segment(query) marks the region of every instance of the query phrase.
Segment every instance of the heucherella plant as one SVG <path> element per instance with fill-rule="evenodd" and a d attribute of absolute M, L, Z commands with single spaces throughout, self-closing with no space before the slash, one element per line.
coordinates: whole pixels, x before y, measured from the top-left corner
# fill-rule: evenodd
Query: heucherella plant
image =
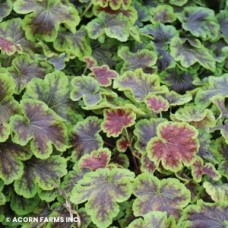
<path fill-rule="evenodd" d="M 0 227 L 20 227 L 25 228 L 40 227 L 113 228 L 228 228 L 228 45 L 228 0 L 222 0 L 66 0 L 0 0 Z"/>

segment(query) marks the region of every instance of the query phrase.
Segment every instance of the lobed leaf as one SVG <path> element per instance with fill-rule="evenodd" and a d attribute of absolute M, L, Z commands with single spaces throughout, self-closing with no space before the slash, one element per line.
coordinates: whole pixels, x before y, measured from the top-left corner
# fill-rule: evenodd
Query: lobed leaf
<path fill-rule="evenodd" d="M 161 96 L 152 95 L 148 95 L 146 98 L 146 103 L 147 107 L 155 113 L 160 113 L 164 111 L 167 111 L 169 109 L 169 105 L 168 101 Z"/>
<path fill-rule="evenodd" d="M 146 149 L 148 153 L 149 158 L 157 164 L 161 162 L 164 168 L 170 170 L 174 172 L 178 171 L 182 169 L 182 163 L 187 166 L 192 164 L 199 149 L 199 143 L 197 138 L 198 134 L 196 129 L 190 125 L 186 123 L 169 122 L 159 123 L 159 125 L 157 128 L 157 133 L 158 137 L 152 138 L 147 145 Z"/>

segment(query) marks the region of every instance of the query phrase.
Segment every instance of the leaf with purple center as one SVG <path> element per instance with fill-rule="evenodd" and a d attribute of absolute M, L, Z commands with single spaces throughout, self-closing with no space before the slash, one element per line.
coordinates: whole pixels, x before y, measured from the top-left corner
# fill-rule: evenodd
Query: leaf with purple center
<path fill-rule="evenodd" d="M 199 149 L 199 142 L 197 138 L 199 132 L 195 128 L 190 125 L 186 123 L 168 122 L 167 121 L 163 123 L 160 123 L 157 129 L 157 137 L 152 138 L 147 145 L 147 152 L 150 159 L 157 164 L 161 162 L 164 168 L 171 171 L 176 172 L 183 168 L 183 164 L 187 166 L 191 165 L 194 161 L 197 153 Z"/>
<path fill-rule="evenodd" d="M 78 182 L 74 188 L 72 194 L 71 201 L 75 204 L 80 204 L 86 202 L 85 207 L 86 211 L 91 217 L 92 222 L 99 227 L 103 227 L 105 228 L 110 226 L 114 217 L 118 215 L 119 209 L 118 203 L 126 201 L 131 196 L 132 188 L 132 181 L 134 177 L 134 173 L 130 172 L 129 170 L 123 169 L 119 169 L 115 168 L 111 170 L 106 169 L 99 169 L 94 172 L 90 172 L 84 175 L 83 179 Z"/>
<path fill-rule="evenodd" d="M 24 99 L 21 103 L 21 107 L 23 111 L 23 115 L 15 115 L 11 117 L 10 122 L 11 127 L 13 131 L 13 141 L 20 145 L 25 145 L 31 142 L 31 149 L 34 155 L 39 158 L 44 159 L 49 157 L 53 150 L 53 144 L 56 149 L 63 152 L 68 148 L 68 138 L 66 126 L 61 118 L 51 110 L 42 102 L 35 100 L 28 99 Z"/>
<path fill-rule="evenodd" d="M 150 95 L 150 94 L 146 97 L 145 102 L 146 104 L 149 109 L 153 111 L 153 112 L 157 114 L 158 113 L 162 113 L 160 112 L 167 111 L 169 108 L 169 104 L 167 100 L 161 96 L 155 95 Z"/>
<path fill-rule="evenodd" d="M 122 133 L 123 129 L 127 129 L 126 128 L 131 126 L 134 125 L 136 117 L 135 113 L 131 111 L 129 111 L 122 109 L 110 109 L 104 111 L 104 120 L 101 127 L 103 131 L 107 134 L 108 137 L 117 137 Z"/>

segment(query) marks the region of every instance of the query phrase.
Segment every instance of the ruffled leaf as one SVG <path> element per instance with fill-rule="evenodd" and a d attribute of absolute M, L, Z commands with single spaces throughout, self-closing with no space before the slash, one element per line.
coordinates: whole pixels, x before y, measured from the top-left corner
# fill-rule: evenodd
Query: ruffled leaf
<path fill-rule="evenodd" d="M 5 73 L 0 73 L 0 142 L 2 142 L 6 141 L 9 136 L 11 132 L 11 130 L 9 124 L 9 120 L 11 116 L 18 113 L 20 109 L 18 103 L 14 100 L 13 96 L 15 88 L 15 84 L 11 77 Z"/>
<path fill-rule="evenodd" d="M 12 141 L 6 141 L 8 142 L 1 143 L 0 146 L 0 155 L 1 153 L 0 160 L 0 178 L 2 178 L 5 184 L 8 184 L 21 177 L 23 173 L 23 162 L 21 162 L 28 159 L 31 157 L 31 153 L 28 148 L 20 146 L 11 142 Z"/>
<path fill-rule="evenodd" d="M 169 105 L 168 101 L 161 96 L 152 95 L 148 95 L 146 98 L 146 103 L 147 107 L 155 113 L 160 113 L 164 111 L 167 111 L 169 109 Z"/>
<path fill-rule="evenodd" d="M 73 101 L 77 101 L 81 99 L 82 98 L 86 106 L 92 106 L 97 104 L 101 99 L 100 88 L 99 84 L 97 80 L 89 76 L 83 76 L 79 77 L 75 77 L 72 81 L 73 88 L 71 92 L 70 97 Z"/>
<path fill-rule="evenodd" d="M 158 76 L 154 74 L 146 74 L 141 70 L 143 69 L 139 69 L 135 71 L 129 71 L 125 73 L 114 81 L 114 88 L 116 88 L 121 91 L 128 92 L 130 92 L 133 96 L 135 100 L 141 102 L 145 99 L 148 94 L 153 93 L 153 94 L 164 93 L 168 91 L 167 87 L 163 86 L 160 86 L 160 82 Z"/>
<path fill-rule="evenodd" d="M 208 86 L 202 90 L 199 91 L 196 96 L 196 102 L 200 104 L 202 107 L 206 107 L 207 106 L 211 103 L 211 99 L 214 97 L 219 95 L 225 98 L 227 98 L 228 96 L 228 89 L 227 91 L 228 83 L 228 74 L 224 74 L 223 76 L 217 77 L 210 76 L 208 79 Z"/>
<path fill-rule="evenodd" d="M 140 49 L 142 50 L 135 52 L 137 53 L 130 52 L 128 47 L 124 46 L 125 47 L 121 47 L 118 51 L 118 55 L 122 60 L 123 58 L 124 64 L 122 68 L 121 67 L 121 72 L 125 72 L 125 71 L 129 70 L 133 71 L 137 69 L 142 68 L 145 72 L 151 69 L 155 64 L 157 60 L 157 57 L 156 52 L 145 49 Z"/>
<path fill-rule="evenodd" d="M 19 94 L 20 94 L 22 90 L 26 87 L 27 83 L 33 79 L 34 78 L 44 78 L 44 77 L 46 73 L 46 69 L 43 67 L 41 67 L 38 61 L 33 59 L 28 55 L 20 55 L 13 59 L 13 60 L 11 64 L 11 67 L 8 68 L 8 72 L 12 75 L 16 82 L 16 93 Z"/>
<path fill-rule="evenodd" d="M 193 178 L 196 182 L 200 182 L 202 180 L 202 176 L 205 175 L 206 175 L 212 179 L 215 180 L 217 180 L 221 178 L 221 175 L 219 173 L 211 163 L 208 163 L 204 164 L 202 159 L 201 158 L 197 158 L 195 162 L 193 163 L 192 168 L 192 174 Z"/>
<path fill-rule="evenodd" d="M 94 19 L 88 23 L 86 29 L 87 27 L 88 34 L 91 39 L 96 39 L 99 37 L 101 37 L 106 34 L 108 37 L 116 39 L 122 42 L 123 42 L 127 41 L 130 35 L 139 40 L 139 37 L 138 32 L 134 26 L 132 25 L 130 20 L 127 19 L 129 18 L 122 15 L 123 14 L 113 15 L 103 12 L 102 12 L 97 15 L 97 18 Z"/>
<path fill-rule="evenodd" d="M 102 130 L 106 133 L 108 137 L 116 137 L 120 135 L 125 128 L 132 126 L 135 122 L 136 116 L 134 112 L 128 111 L 126 111 L 123 109 L 110 110 L 112 109 L 108 110 L 105 110 L 104 115 L 104 121 L 102 124 Z"/>
<path fill-rule="evenodd" d="M 92 152 L 94 150 L 98 150 L 101 146 L 102 148 L 103 142 L 102 138 L 99 134 L 100 130 L 101 132 L 101 128 L 100 126 L 101 122 L 97 117 L 93 117 L 91 116 L 82 121 L 78 122 L 74 128 L 73 129 L 71 139 L 71 144 L 72 144 L 77 158 L 79 158 L 85 154 Z"/>
<path fill-rule="evenodd" d="M 94 171 L 100 168 L 104 168 L 107 167 L 107 166 L 110 161 L 111 157 L 111 153 L 108 149 L 104 148 L 105 149 L 98 149 L 97 151 L 93 151 L 91 154 L 87 154 L 82 157 L 81 158 L 79 162 L 79 167 L 82 169 L 87 168 L 93 171 Z"/>
<path fill-rule="evenodd" d="M 182 27 L 186 30 L 191 32 L 194 36 L 203 38 L 204 39 L 213 39 L 213 40 L 217 38 L 219 33 L 219 25 L 216 17 L 215 16 L 214 11 L 210 9 L 201 7 L 186 7 L 183 12 L 184 13 L 180 14 L 179 19 L 182 23 Z"/>
<path fill-rule="evenodd" d="M 43 102 L 51 109 L 61 117 L 64 119 L 69 120 L 72 122 L 75 122 L 76 116 L 75 105 L 73 101 L 71 101 L 70 96 L 70 83 L 69 79 L 64 73 L 59 71 L 58 71 L 53 72 L 46 75 L 44 80 L 43 80 L 36 78 L 34 79 L 27 85 L 25 95 L 24 93 L 23 99 L 28 99 L 26 98 L 37 100 L 39 100 Z"/>
<path fill-rule="evenodd" d="M 110 6 L 112 10 L 117 10 L 122 7 L 125 9 L 126 9 L 130 6 L 132 1 L 130 0 L 92 0 L 93 4 L 95 5 L 102 6 L 100 7 L 104 8 L 108 6 Z"/>
<path fill-rule="evenodd" d="M 212 227 L 222 228 L 226 227 L 228 223 L 228 206 L 222 206 L 215 204 L 206 203 L 201 200 L 197 202 L 197 205 L 191 205 L 187 207 L 184 211 L 184 214 L 179 223 L 178 222 L 179 227 L 201 227 L 214 228 Z"/>
<path fill-rule="evenodd" d="M 228 44 L 228 15 L 227 10 L 222 10 L 224 11 L 219 11 L 221 12 L 217 15 L 218 21 L 220 25 L 220 32 Z"/>
<path fill-rule="evenodd" d="M 190 201 L 190 192 L 179 180 L 171 178 L 160 180 L 156 177 L 148 173 L 144 173 L 139 175 L 135 180 L 133 190 L 134 195 L 137 197 L 133 203 L 133 207 L 134 215 L 137 216 L 145 215 L 147 213 L 151 211 L 162 211 L 167 212 L 168 215 L 172 215 L 178 218 L 182 210 Z"/>
<path fill-rule="evenodd" d="M 161 162 L 164 168 L 170 170 L 174 172 L 178 171 L 182 169 L 182 162 L 186 167 L 192 164 L 199 149 L 199 143 L 197 138 L 198 134 L 197 130 L 193 127 L 186 123 L 165 122 L 158 125 L 157 132 L 158 137 L 155 137 L 150 140 L 147 146 L 147 151 L 150 159 L 157 164 Z"/>
<path fill-rule="evenodd" d="M 67 172 L 66 167 L 66 160 L 58 155 L 54 155 L 45 160 L 41 160 L 36 158 L 33 158 L 25 162 L 24 163 L 24 173 L 22 177 L 14 182 L 14 188 L 17 194 L 21 195 L 26 198 L 30 198 L 34 197 L 37 192 L 38 187 L 44 190 L 52 190 L 59 187 L 60 183 L 60 178 L 64 176 Z"/>
<path fill-rule="evenodd" d="M 172 6 L 168 5 L 159 5 L 155 8 L 153 8 L 152 7 L 151 12 L 153 19 L 151 19 L 152 22 L 156 22 L 167 23 L 174 22 L 176 19 L 176 14 L 175 14 Z"/>
<path fill-rule="evenodd" d="M 1 11 L 0 12 L 0 22 L 6 17 L 10 14 L 13 7 L 12 1 L 11 0 L 7 0 L 3 2 L 1 0 L 0 7 Z"/>
<path fill-rule="evenodd" d="M 156 211 L 152 211 L 144 215 L 143 216 L 144 219 L 140 218 L 136 219 L 132 222 L 131 222 L 127 228 L 156 228 L 160 227 L 163 228 L 167 228 L 171 227 L 171 225 L 173 220 L 167 218 L 167 213 L 165 212 Z"/>
<path fill-rule="evenodd" d="M 139 150 L 139 152 L 145 154 L 146 148 L 147 145 L 151 138 L 154 138 L 157 134 L 156 135 L 158 125 L 163 122 L 164 122 L 165 119 L 154 119 L 146 120 L 148 119 L 143 119 L 139 121 L 138 121 L 135 126 L 134 134 L 137 138 L 137 140 L 135 144 L 135 148 Z"/>
<path fill-rule="evenodd" d="M 19 14 L 26 14 L 25 18 L 23 19 L 22 26 L 26 33 L 26 37 L 30 40 L 35 41 L 35 39 L 42 39 L 47 42 L 55 41 L 61 23 L 63 24 L 73 32 L 75 32 L 75 28 L 78 24 L 80 20 L 78 14 L 77 10 L 70 3 L 66 2 L 64 4 L 59 0 L 51 0 L 37 1 L 33 0 L 29 1 L 23 0 L 17 0 L 14 4 L 14 10 Z"/>
<path fill-rule="evenodd" d="M 92 72 L 92 76 L 94 76 L 101 86 L 107 87 L 111 85 L 112 81 L 112 79 L 115 79 L 118 75 L 118 73 L 116 71 L 112 70 L 109 69 L 109 66 L 105 65 L 101 66 L 97 66 L 91 67 Z"/>
<path fill-rule="evenodd" d="M 131 182 L 134 177 L 133 173 L 125 169 L 112 169 L 111 171 L 107 169 L 99 169 L 94 172 L 87 173 L 77 184 L 74 188 L 72 196 L 71 201 L 76 204 L 80 204 L 88 201 L 85 206 L 86 211 L 91 217 L 92 222 L 99 227 L 107 227 L 112 224 L 112 219 L 118 214 L 119 208 L 117 202 L 124 202 L 130 197 L 132 190 Z"/>
<path fill-rule="evenodd" d="M 13 132 L 13 140 L 20 145 L 26 145 L 31 140 L 31 149 L 35 156 L 39 158 L 44 159 L 48 158 L 52 152 L 53 148 L 52 145 L 55 145 L 56 150 L 62 151 L 66 150 L 67 146 L 67 131 L 66 127 L 61 119 L 51 110 L 42 102 L 34 100 L 29 99 L 25 99 L 21 101 L 21 107 L 23 110 L 24 115 L 16 115 L 12 117 L 10 122 Z"/>
<path fill-rule="evenodd" d="M 201 44 L 199 40 L 182 39 L 175 37 L 177 38 L 173 38 L 170 44 L 171 54 L 173 58 L 177 61 L 180 61 L 181 65 L 186 68 L 195 64 L 196 63 L 198 63 L 208 70 L 215 71 L 215 60 L 211 53 Z"/>

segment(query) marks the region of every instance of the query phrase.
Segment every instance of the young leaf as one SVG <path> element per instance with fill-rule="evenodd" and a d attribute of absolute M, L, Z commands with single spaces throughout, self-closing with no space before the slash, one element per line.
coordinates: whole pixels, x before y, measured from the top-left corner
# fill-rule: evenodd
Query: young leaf
<path fill-rule="evenodd" d="M 83 76 L 79 77 L 75 77 L 72 81 L 73 88 L 71 92 L 70 97 L 73 101 L 77 101 L 81 99 L 82 98 L 86 106 L 93 106 L 97 104 L 101 99 L 100 88 L 99 83 L 93 78 L 89 76 Z"/>
<path fill-rule="evenodd" d="M 148 95 L 146 98 L 145 102 L 146 102 L 147 107 L 153 111 L 155 113 L 160 113 L 164 111 L 167 111 L 169 109 L 169 105 L 168 101 L 161 96 L 152 95 Z"/>
<path fill-rule="evenodd" d="M 6 141 L 9 136 L 11 132 L 11 131 L 8 121 L 9 123 L 9 118 L 13 115 L 18 113 L 20 109 L 18 103 L 14 100 L 13 96 L 15 89 L 15 84 L 13 80 L 10 76 L 5 73 L 0 73 L 0 121 L 0 142 L 2 142 Z"/>
<path fill-rule="evenodd" d="M 137 197 L 133 203 L 133 207 L 134 215 L 137 216 L 145 215 L 147 213 L 151 211 L 162 211 L 167 212 L 168 215 L 172 215 L 178 218 L 182 210 L 190 201 L 190 192 L 179 180 L 171 178 L 160 180 L 156 177 L 149 173 L 139 174 L 135 180 L 133 190 L 134 195 Z"/>
<path fill-rule="evenodd" d="M 155 137 L 156 136 L 157 128 L 160 123 L 164 122 L 165 119 L 154 119 L 146 120 L 148 119 L 143 119 L 139 121 L 138 121 L 135 126 L 134 134 L 137 138 L 137 140 L 135 144 L 135 147 L 140 153 L 145 154 L 146 148 L 147 145 L 150 139 Z"/>
<path fill-rule="evenodd" d="M 5 184 L 8 184 L 21 177 L 23 173 L 23 162 L 21 162 L 28 159 L 32 156 L 28 148 L 20 146 L 11 142 L 12 141 L 7 141 L 5 142 L 0 144 L 0 155 L 1 153 L 0 162 L 0 178 L 2 178 Z"/>
<path fill-rule="evenodd" d="M 12 75 L 16 82 L 16 93 L 19 94 L 21 93 L 24 88 L 25 88 L 28 82 L 37 77 L 38 78 L 44 78 L 46 72 L 45 68 L 44 68 L 40 66 L 38 61 L 33 59 L 28 55 L 27 55 L 23 54 L 25 55 L 20 55 L 13 59 L 13 60 L 10 67 L 8 68 L 8 72 Z"/>
<path fill-rule="evenodd" d="M 128 111 L 126 111 L 123 109 L 110 110 L 112 109 L 108 110 L 105 110 L 104 115 L 104 121 L 101 126 L 103 131 L 106 133 L 108 137 L 116 137 L 120 135 L 125 128 L 132 126 L 135 122 L 136 116 L 134 112 Z"/>
<path fill-rule="evenodd" d="M 144 219 L 140 218 L 136 219 L 132 222 L 131 222 L 127 228 L 159 228 L 157 227 L 163 228 L 167 228 L 171 227 L 172 222 L 173 220 L 167 218 L 167 213 L 165 212 L 156 211 L 152 211 L 144 215 L 143 216 Z"/>
<path fill-rule="evenodd" d="M 26 33 L 26 37 L 30 40 L 35 41 L 35 39 L 42 39 L 47 42 L 55 41 L 60 25 L 60 24 L 64 24 L 68 28 L 74 33 L 76 29 L 75 29 L 79 22 L 80 21 L 77 10 L 70 3 L 66 2 L 64 4 L 59 0 L 49 0 L 37 1 L 33 0 L 29 1 L 23 0 L 17 0 L 14 4 L 14 10 L 19 14 L 26 14 L 25 18 L 23 19 L 22 26 Z"/>
<path fill-rule="evenodd" d="M 51 110 L 42 102 L 35 100 L 27 99 L 21 100 L 21 108 L 23 109 L 24 115 L 15 115 L 11 118 L 10 122 L 12 129 L 14 133 L 13 140 L 20 145 L 26 145 L 31 140 L 31 149 L 35 156 L 42 159 L 45 159 L 49 157 L 53 150 L 52 145 L 55 145 L 56 150 L 62 151 L 66 150 L 67 146 L 67 131 L 66 127 L 61 119 Z"/>
<path fill-rule="evenodd" d="M 91 154 L 87 154 L 80 158 L 79 165 L 80 168 L 82 169 L 87 168 L 93 171 L 94 171 L 100 168 L 104 168 L 107 167 L 107 166 L 110 161 L 111 157 L 111 153 L 108 149 L 104 148 L 102 149 L 98 149 L 97 151 L 93 151 Z"/>
<path fill-rule="evenodd" d="M 180 61 L 181 65 L 186 68 L 193 65 L 198 62 L 201 65 L 205 68 L 211 71 L 215 71 L 215 62 L 214 58 L 207 48 L 206 48 L 201 44 L 199 40 L 185 39 L 183 39 L 176 37 L 174 38 L 173 38 L 170 44 L 171 54 L 173 58 L 177 61 Z"/>
<path fill-rule="evenodd" d="M 116 39 L 122 42 L 123 42 L 127 41 L 130 35 L 139 40 L 139 37 L 138 32 L 134 26 L 132 25 L 130 20 L 128 20 L 128 17 L 121 15 L 123 14 L 113 15 L 104 12 L 100 12 L 97 16 L 98 17 L 94 19 L 88 23 L 86 28 L 88 32 L 89 37 L 92 39 L 96 39 L 106 34 L 108 37 Z"/>
<path fill-rule="evenodd" d="M 192 167 L 192 174 L 193 178 L 196 182 L 200 182 L 202 180 L 202 176 L 206 174 L 208 176 L 212 179 L 215 180 L 217 180 L 221 178 L 221 175 L 219 173 L 211 163 L 206 163 L 204 166 L 203 160 L 201 158 L 197 158 L 193 164 Z"/>
<path fill-rule="evenodd" d="M 221 206 L 217 204 L 206 203 L 201 200 L 199 200 L 198 202 L 197 200 L 197 205 L 191 205 L 187 207 L 184 211 L 184 214 L 178 224 L 179 227 L 203 227 L 212 228 L 216 227 L 219 228 L 223 228 L 227 226 L 228 222 L 228 206 Z"/>
<path fill-rule="evenodd" d="M 76 204 L 80 204 L 88 201 L 85 206 L 86 211 L 91 217 L 92 222 L 99 227 L 108 227 L 112 224 L 112 219 L 118 214 L 119 210 L 118 203 L 126 201 L 130 197 L 132 190 L 131 182 L 134 178 L 134 174 L 128 170 L 124 169 L 117 169 L 115 168 L 111 170 L 105 169 L 99 169 L 94 172 L 87 173 L 76 185 L 73 190 L 71 201 Z"/>
<path fill-rule="evenodd" d="M 203 38 L 204 39 L 211 39 L 215 40 L 218 36 L 219 32 L 219 25 L 216 17 L 215 16 L 214 11 L 210 9 L 201 7 L 186 7 L 183 12 L 183 13 L 179 15 L 179 19 L 182 23 L 182 28 L 186 30 L 191 32 L 194 36 Z"/>
<path fill-rule="evenodd" d="M 119 138 L 116 143 L 117 150 L 120 152 L 126 152 L 127 149 L 130 145 L 131 147 L 131 142 L 129 142 L 126 138 L 122 136 L 122 137 Z"/>
<path fill-rule="evenodd" d="M 157 164 L 161 162 L 164 168 L 172 171 L 176 172 L 182 169 L 182 162 L 186 166 L 191 165 L 194 161 L 197 152 L 199 148 L 199 143 L 197 138 L 198 134 L 196 129 L 190 125 L 186 123 L 168 122 L 163 122 L 165 123 L 160 123 L 157 129 L 157 133 L 158 137 L 155 137 L 150 140 L 147 146 L 147 150 L 149 158 Z"/>
<path fill-rule="evenodd" d="M 174 22 L 176 19 L 176 14 L 175 14 L 172 6 L 168 5 L 159 5 L 155 8 L 151 8 L 151 11 L 150 11 L 153 17 L 153 19 L 151 19 L 152 23 L 157 22 L 164 23 L 162 24 L 167 23 Z"/>
<path fill-rule="evenodd" d="M 103 142 L 102 138 L 99 134 L 100 130 L 101 132 L 101 128 L 100 126 L 101 122 L 97 117 L 93 117 L 92 116 L 88 117 L 82 121 L 78 122 L 74 128 L 73 129 L 71 139 L 71 143 L 73 146 L 76 156 L 77 160 L 85 154 L 92 152 L 93 150 L 97 150 L 101 147 L 103 146 Z"/>
<path fill-rule="evenodd" d="M 41 160 L 33 157 L 33 158 L 25 162 L 24 163 L 24 173 L 22 177 L 14 182 L 14 188 L 17 194 L 21 195 L 26 198 L 30 198 L 34 197 L 37 192 L 38 187 L 39 187 L 44 190 L 52 190 L 59 187 L 60 183 L 60 178 L 64 176 L 67 172 L 66 167 L 66 160 L 58 155 L 54 155 L 45 160 Z"/>
<path fill-rule="evenodd" d="M 124 64 L 122 68 L 121 67 L 121 72 L 124 72 L 129 70 L 133 71 L 137 69 L 142 68 L 143 71 L 146 71 L 152 68 L 155 64 L 157 60 L 157 56 L 155 51 L 151 51 L 146 49 L 140 49 L 142 50 L 135 52 L 137 53 L 130 52 L 128 47 L 126 46 L 122 46 L 118 51 L 118 55 L 122 60 L 123 58 Z"/>
<path fill-rule="evenodd" d="M 118 90 L 131 93 L 136 101 L 141 102 L 145 99 L 147 95 L 151 93 L 155 94 L 167 92 L 168 91 L 167 87 L 163 86 L 160 86 L 160 82 L 158 76 L 154 74 L 146 74 L 141 70 L 143 69 L 139 69 L 135 71 L 129 71 L 125 73 L 114 81 L 114 88 L 117 88 Z"/>
<path fill-rule="evenodd" d="M 24 93 L 23 99 L 28 99 L 26 98 L 37 100 L 39 100 L 45 103 L 48 107 L 54 111 L 61 117 L 64 119 L 69 120 L 73 123 L 75 118 L 76 120 L 75 106 L 74 102 L 70 100 L 70 83 L 69 79 L 64 73 L 59 71 L 58 71 L 53 72 L 46 75 L 44 80 L 43 80 L 36 78 L 34 79 L 27 85 L 25 95 Z"/>
<path fill-rule="evenodd" d="M 116 79 L 114 78 L 118 77 L 118 73 L 116 71 L 112 70 L 109 69 L 109 66 L 105 65 L 101 66 L 97 66 L 91 67 L 92 72 L 92 76 L 95 76 L 96 80 L 98 81 L 101 86 L 107 87 L 111 85 L 112 79 Z"/>

